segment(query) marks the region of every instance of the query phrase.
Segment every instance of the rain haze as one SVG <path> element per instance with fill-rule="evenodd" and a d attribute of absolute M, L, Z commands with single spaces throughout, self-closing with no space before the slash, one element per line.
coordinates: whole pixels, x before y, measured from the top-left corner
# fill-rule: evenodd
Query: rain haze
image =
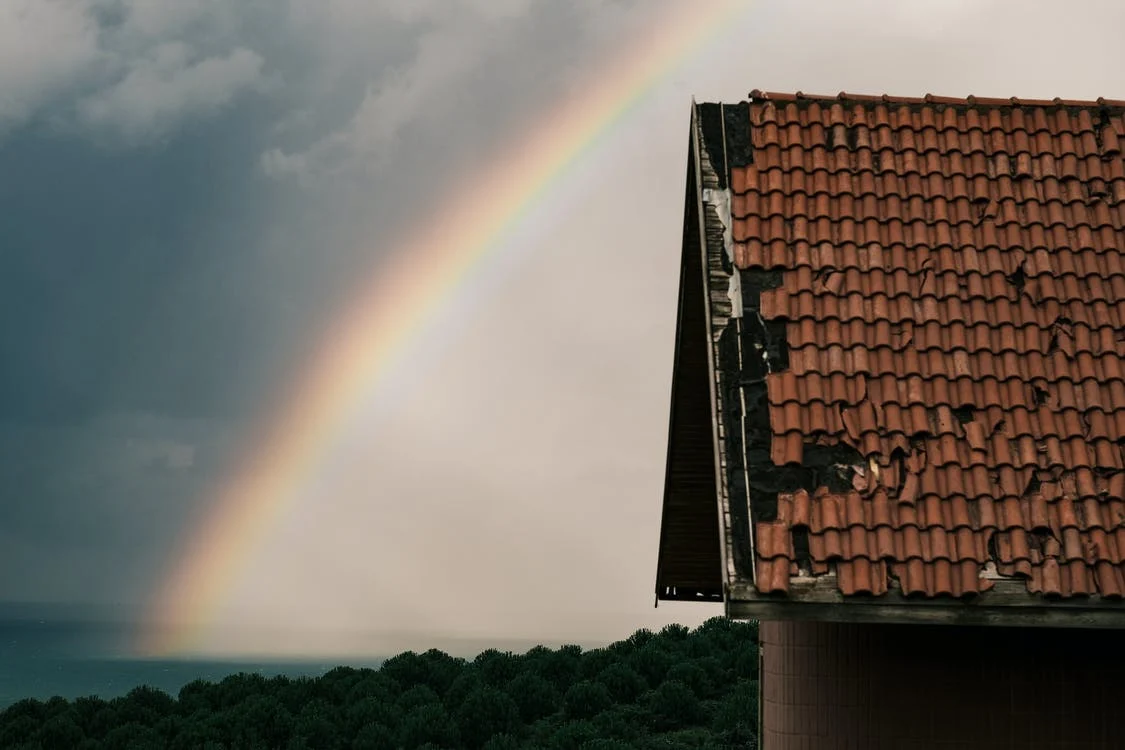
<path fill-rule="evenodd" d="M 444 223 L 468 196 L 487 203 L 495 183 L 479 179 L 632 59 L 635 50 L 685 16 L 686 3 L 631 0 L 380 0 L 17 0 L 0 5 L 0 601 L 10 612 L 60 612 L 114 622 L 130 633 L 183 626 L 152 611 L 190 549 L 209 550 L 199 533 L 229 484 L 258 465 L 274 415 L 304 397 L 303 381 L 372 279 L 392 272 L 418 235 Z M 717 605 L 653 604 L 671 378 L 690 101 L 741 101 L 749 90 L 1123 99 L 1125 8 L 1116 3 L 958 2 L 725 2 L 721 26 L 654 67 L 558 168 L 547 170 L 496 238 L 437 293 L 421 281 L 401 304 L 424 311 L 380 364 L 380 378 L 350 397 L 350 419 L 320 437 L 317 465 L 239 528 L 238 555 L 208 564 L 220 596 L 180 644 L 190 652 L 229 655 L 384 655 L 404 649 L 607 642 L 673 621 L 693 625 L 722 612 Z"/>

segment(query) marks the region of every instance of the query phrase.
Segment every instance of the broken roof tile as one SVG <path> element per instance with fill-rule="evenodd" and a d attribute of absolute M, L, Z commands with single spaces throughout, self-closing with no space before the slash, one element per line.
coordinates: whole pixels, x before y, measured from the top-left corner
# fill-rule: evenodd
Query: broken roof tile
<path fill-rule="evenodd" d="M 859 452 L 845 493 L 821 486 L 779 495 L 777 520 L 757 523 L 757 585 L 762 592 L 787 593 L 792 570 L 834 571 L 844 596 L 879 596 L 894 588 L 911 597 L 969 597 L 993 586 L 985 568 L 1026 579 L 1029 595 L 1052 597 L 1125 595 L 1125 198 L 1125 102 L 1078 102 L 972 98 L 815 97 L 754 91 L 748 107 L 752 163 L 729 170 L 735 265 L 743 271 L 779 273 L 780 283 L 760 293 L 760 317 L 784 330 L 788 367 L 773 369 L 766 378 L 772 462 L 799 465 L 810 445 L 847 445 Z M 808 534 L 808 560 L 795 561 L 794 527 Z"/>

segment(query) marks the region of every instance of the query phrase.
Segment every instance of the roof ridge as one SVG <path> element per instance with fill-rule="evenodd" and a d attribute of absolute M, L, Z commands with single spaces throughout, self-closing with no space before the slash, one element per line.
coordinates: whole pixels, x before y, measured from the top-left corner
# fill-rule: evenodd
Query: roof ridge
<path fill-rule="evenodd" d="M 928 93 L 921 97 L 896 96 L 884 93 L 875 95 L 850 93 L 842 91 L 834 95 L 807 94 L 800 91 L 792 92 L 777 92 L 754 89 L 748 93 L 750 100 L 791 101 L 829 101 L 918 105 L 931 104 L 960 105 L 990 107 L 1010 106 L 1015 107 L 1120 107 L 1125 108 L 1125 100 L 1113 99 L 1099 97 L 1095 100 L 1083 100 L 1055 98 L 1051 99 L 1026 99 L 1018 97 L 1005 98 L 968 96 L 962 97 L 940 96 Z"/>

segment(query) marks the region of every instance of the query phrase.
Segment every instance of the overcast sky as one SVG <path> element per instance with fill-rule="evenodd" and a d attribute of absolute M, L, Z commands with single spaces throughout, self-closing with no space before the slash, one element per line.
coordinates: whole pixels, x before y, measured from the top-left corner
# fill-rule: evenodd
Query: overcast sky
<path fill-rule="evenodd" d="M 294 380 L 348 298 L 348 290 L 417 227 L 442 220 L 442 201 L 566 98 L 610 70 L 671 3 L 646 0 L 4 0 L 0 5 L 0 600 L 118 606 L 131 618 L 150 596 L 218 485 L 253 448 L 252 432 Z M 433 334 L 393 409 L 351 464 L 347 498 L 309 498 L 272 536 L 246 573 L 247 588 L 205 645 L 211 650 L 354 651 L 426 646 L 451 638 L 600 642 L 675 620 L 694 625 L 718 608 L 652 604 L 663 475 L 690 99 L 739 101 L 751 90 L 1090 98 L 1125 98 L 1125 11 L 1120 3 L 957 2 L 751 2 L 730 29 L 669 74 L 584 156 L 566 183 L 547 191 L 524 250 L 493 275 L 488 295 L 469 295 L 447 311 L 446 333 Z"/>

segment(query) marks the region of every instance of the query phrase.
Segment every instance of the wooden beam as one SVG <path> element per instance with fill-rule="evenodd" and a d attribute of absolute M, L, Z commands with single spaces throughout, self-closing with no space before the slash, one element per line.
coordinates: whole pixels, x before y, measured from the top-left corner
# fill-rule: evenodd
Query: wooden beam
<path fill-rule="evenodd" d="M 965 599 L 905 597 L 897 588 L 882 596 L 858 595 L 844 597 L 837 586 L 835 576 L 829 575 L 791 579 L 789 595 L 761 595 L 751 583 L 741 580 L 728 585 L 726 608 L 727 616 L 738 619 L 787 620 L 813 619 L 840 622 L 886 622 L 979 625 L 1093 628 L 1125 628 L 1125 601 L 1097 596 L 1062 598 L 1048 598 L 1029 593 L 1024 580 L 1004 579 L 995 581 L 993 590 Z"/>

